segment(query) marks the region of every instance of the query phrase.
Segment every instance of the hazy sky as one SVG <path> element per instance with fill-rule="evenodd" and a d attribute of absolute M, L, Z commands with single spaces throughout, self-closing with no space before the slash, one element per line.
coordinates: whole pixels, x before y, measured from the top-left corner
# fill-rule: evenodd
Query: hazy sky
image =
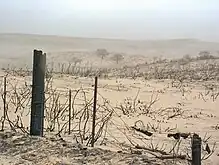
<path fill-rule="evenodd" d="M 219 0 L 0 0 L 0 33 L 27 33 L 61 35 L 83 37 L 119 38 L 130 39 L 156 39 L 179 38 L 197 38 L 207 40 L 215 40 L 219 41 Z"/>

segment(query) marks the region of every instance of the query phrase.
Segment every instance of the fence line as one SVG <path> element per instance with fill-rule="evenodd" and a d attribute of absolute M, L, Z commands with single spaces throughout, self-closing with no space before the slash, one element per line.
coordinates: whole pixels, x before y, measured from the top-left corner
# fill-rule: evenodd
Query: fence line
<path fill-rule="evenodd" d="M 64 109 L 66 109 L 66 113 L 67 113 L 67 109 L 68 107 L 70 113 L 73 110 L 70 107 L 74 106 L 73 105 L 86 106 L 86 105 L 82 103 L 80 104 L 75 103 L 76 100 L 81 101 L 85 101 L 82 99 L 76 99 L 75 97 L 73 102 L 70 100 L 72 100 L 71 95 L 72 97 L 72 90 L 67 91 L 66 89 L 66 95 L 62 95 L 63 96 L 67 96 L 67 95 L 70 96 L 65 99 L 69 102 L 63 103 L 59 103 L 60 106 L 64 106 Z M 200 156 L 200 152 L 202 151 L 197 151 L 197 144 L 192 142 L 192 161 L 195 160 L 193 161 L 197 160 L 196 161 L 194 165 L 201 165 L 196 163 L 197 162 L 198 162 Z M 69 112 L 68 117 L 68 133 L 75 132 L 73 127 L 73 131 L 71 128 L 71 122 L 73 118 L 72 117 L 73 114 L 70 114 Z M 6 89 L 5 87 L 7 86 L 6 81 L 7 83 L 7 77 L 4 77 L 4 85 L 3 83 L 4 89 Z M 11 94 L 8 92 L 13 92 L 13 90 L 11 90 L 7 91 L 8 96 L 9 95 Z M 49 93 L 51 95 L 55 95 L 55 93 L 51 93 L 53 92 Z M 77 123 L 76 121 L 73 123 L 77 124 L 80 123 L 80 121 Z M 20 90 L 24 89 L 20 87 L 21 88 L 17 88 Z M 100 95 L 100 99 L 101 98 L 104 96 Z M 93 103 L 89 104 L 94 106 L 94 104 Z M 95 84 L 95 88 L 95 90 L 97 86 Z M 64 93 L 64 92 L 62 89 L 61 91 Z M 80 91 L 78 90 L 73 90 L 76 91 Z M 6 93 L 7 92 L 3 92 L 4 93 Z M 93 99 L 94 98 L 90 99 L 93 100 Z M 5 106 L 7 104 L 6 102 Z M 57 92 L 59 91 L 58 89 Z M 94 137 L 96 136 L 91 136 Z M 199 145 L 200 147 L 200 142 Z M 96 84 L 98 83 L 94 83 Z M 98 92 L 97 93 L 98 95 Z M 6 99 L 6 96 L 5 97 Z M 91 122 L 92 124 L 92 121 Z"/>
<path fill-rule="evenodd" d="M 82 143 L 87 140 L 87 144 L 91 144 L 92 147 L 94 144 L 103 134 L 103 130 L 106 126 L 109 120 L 112 116 L 112 114 L 115 110 L 107 104 L 108 105 L 102 105 L 100 111 L 97 107 L 97 82 L 98 78 L 95 76 L 94 95 L 92 98 L 86 98 L 86 92 L 90 94 L 90 88 L 86 89 L 82 89 L 76 90 L 71 89 L 68 91 L 56 89 L 48 89 L 43 95 L 45 94 L 45 100 L 40 103 L 47 106 L 45 109 L 47 120 L 49 126 L 47 127 L 49 131 L 54 131 L 58 126 L 58 135 L 68 128 L 68 134 L 76 130 L 76 135 L 77 133 Z M 26 133 L 29 131 L 25 129 L 23 123 L 19 126 L 18 123 L 18 121 L 13 122 L 7 117 L 9 103 L 11 103 L 11 99 L 7 99 L 5 98 L 14 96 L 10 92 L 14 92 L 15 89 L 17 91 L 25 89 L 21 87 L 13 89 L 7 88 L 7 79 L 5 75 L 4 79 L 3 100 L 4 109 L 4 113 L 2 125 L 2 130 L 4 130 L 5 122 L 6 120 L 10 126 L 15 128 L 17 125 L 21 129 Z M 193 135 L 192 140 L 192 161 L 193 165 L 201 165 L 201 139 L 199 136 Z M 30 128 L 35 127 L 35 129 L 41 129 L 41 132 L 33 133 L 30 129 L 30 134 L 38 135 L 42 136 L 42 131 L 44 128 L 42 120 L 44 120 L 44 115 L 41 114 L 37 116 L 42 118 L 38 118 L 39 124 L 32 124 Z M 20 96 L 16 95 L 17 105 L 20 109 L 24 108 L 21 102 L 22 101 L 18 101 Z M 63 101 L 66 103 L 61 103 L 60 98 L 62 96 L 68 96 L 66 100 Z M 78 92 L 82 91 L 82 99 L 77 98 Z M 81 107 L 81 109 L 77 110 L 73 107 L 77 105 Z M 88 129 L 90 123 L 92 123 L 92 131 Z M 33 86 L 31 87 L 37 86 L 33 77 Z M 82 101 L 85 103 L 75 103 L 76 99 L 78 101 Z M 32 90 L 32 99 L 34 100 L 33 96 L 34 90 Z M 42 109 L 40 108 L 36 111 L 42 112 Z M 72 97 L 72 92 L 75 92 L 75 96 Z M 72 120 L 77 118 L 77 121 L 72 122 Z M 42 88 L 37 92 L 41 91 L 41 95 L 43 90 Z M 23 104 L 27 102 L 28 105 L 27 100 L 24 100 Z M 136 131 L 144 132 L 138 129 Z M 67 123 L 65 118 L 68 117 Z M 22 120 L 18 116 L 19 121 Z M 93 107 L 93 115 L 92 112 L 92 105 Z M 74 127 L 71 126 L 75 123 Z M 46 95 L 49 95 L 47 99 Z M 38 70 L 43 68 L 38 68 Z M 45 85 L 41 83 L 40 85 Z M 51 101 L 51 103 L 47 102 Z M 105 110 L 108 109 L 108 111 Z M 76 128 L 77 126 L 78 130 Z"/>

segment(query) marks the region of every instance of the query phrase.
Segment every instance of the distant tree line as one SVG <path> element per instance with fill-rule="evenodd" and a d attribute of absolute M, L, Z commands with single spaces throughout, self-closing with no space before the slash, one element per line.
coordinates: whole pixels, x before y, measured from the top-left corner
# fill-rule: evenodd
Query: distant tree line
<path fill-rule="evenodd" d="M 96 51 L 96 55 L 101 58 L 101 64 L 102 62 L 106 57 L 110 55 L 110 53 L 105 49 L 97 49 Z M 111 59 L 111 60 L 116 62 L 117 65 L 118 63 L 119 65 L 120 61 L 124 60 L 124 56 L 120 53 L 115 53 L 117 54 L 113 54 L 110 59 Z"/>

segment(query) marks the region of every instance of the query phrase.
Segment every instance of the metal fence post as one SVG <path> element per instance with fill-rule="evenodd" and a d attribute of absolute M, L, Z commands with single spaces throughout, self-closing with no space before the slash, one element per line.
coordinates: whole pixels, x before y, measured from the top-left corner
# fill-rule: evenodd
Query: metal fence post
<path fill-rule="evenodd" d="M 30 131 L 30 135 L 39 136 L 43 136 L 44 116 L 44 91 L 45 85 L 44 80 L 45 76 L 46 60 L 46 54 L 42 54 L 44 53 L 42 51 L 34 50 L 33 64 L 32 86 L 32 92 L 31 111 Z"/>
<path fill-rule="evenodd" d="M 95 125 L 96 115 L 96 111 L 97 97 L 97 88 L 98 78 L 96 75 L 95 79 L 94 92 L 94 99 L 93 112 L 93 116 L 92 131 L 92 137 L 91 146 L 94 147 L 95 139 Z"/>
<path fill-rule="evenodd" d="M 198 136 L 200 135 L 194 134 L 192 138 L 192 165 L 201 165 L 201 138 Z"/>
<path fill-rule="evenodd" d="M 71 108 L 72 104 L 71 102 L 72 98 L 71 100 L 72 93 L 71 95 L 71 90 L 69 90 L 69 128 L 68 132 L 69 136 L 71 133 L 71 116 L 72 116 L 71 112 Z"/>

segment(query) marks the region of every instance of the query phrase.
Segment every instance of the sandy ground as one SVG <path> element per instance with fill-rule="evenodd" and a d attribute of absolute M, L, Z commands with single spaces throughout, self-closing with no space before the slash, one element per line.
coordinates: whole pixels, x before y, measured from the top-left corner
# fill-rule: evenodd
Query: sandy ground
<path fill-rule="evenodd" d="M 144 150 L 140 150 L 140 155 L 129 142 L 150 148 L 152 145 L 169 152 L 176 142 L 173 138 L 168 138 L 166 134 L 179 132 L 192 133 L 198 133 L 203 139 L 206 135 L 211 137 L 208 141 L 211 150 L 216 142 L 216 148 L 212 156 L 203 162 L 203 164 L 219 165 L 219 151 L 218 147 L 219 137 L 218 127 L 219 123 L 218 99 L 213 101 L 210 94 L 206 94 L 205 84 L 213 84 L 218 86 L 218 81 L 192 82 L 186 82 L 184 89 L 184 95 L 179 88 L 172 86 L 172 80 L 147 80 L 143 78 L 130 79 L 126 78 L 111 77 L 109 78 L 100 78 L 98 85 L 98 103 L 102 105 L 104 100 L 107 100 L 108 109 L 112 108 L 114 112 L 108 124 L 107 131 L 104 138 L 104 144 L 97 140 L 95 148 L 86 147 L 78 143 L 73 132 L 71 135 L 61 134 L 60 138 L 51 133 L 46 132 L 44 138 L 38 138 L 18 133 L 11 133 L 9 125 L 6 125 L 8 131 L 0 134 L 1 163 L 4 164 L 125 164 L 189 164 L 183 160 L 161 160 L 153 157 L 155 156 Z M 158 42 L 147 42 L 95 40 L 80 41 L 83 39 L 75 39 L 73 44 L 71 38 L 66 38 L 59 42 L 52 37 L 41 37 L 37 36 L 33 37 L 15 35 L 1 35 L 0 37 L 4 51 L 1 51 L 1 64 L 5 69 L 7 63 L 11 63 L 18 68 L 31 62 L 31 57 L 27 56 L 27 52 L 31 52 L 33 48 L 43 41 L 49 51 L 47 58 L 49 62 L 68 62 L 70 57 L 74 57 L 83 58 L 81 66 L 91 65 L 94 67 L 104 67 L 117 68 L 126 65 L 130 65 L 143 64 L 149 61 L 147 49 L 152 51 L 158 48 L 159 52 L 155 52 L 156 56 L 160 56 L 163 49 L 181 54 L 198 52 L 204 44 L 204 49 L 216 51 L 217 43 L 207 43 L 191 40 L 178 41 L 166 42 L 162 41 Z M 86 89 L 87 101 L 93 96 L 93 87 L 94 81 L 93 77 L 87 78 L 62 74 L 53 74 L 53 88 L 62 93 L 60 100 L 60 104 L 64 104 L 68 98 L 68 90 Z M 8 97 L 12 99 L 13 91 L 12 87 L 26 89 L 30 88 L 31 83 L 31 76 L 27 76 L 9 75 L 7 80 L 8 84 Z M 122 52 L 126 54 L 125 59 L 118 65 L 108 57 L 102 62 L 99 57 L 95 57 L 95 50 L 103 47 L 110 51 L 111 55 L 115 52 Z M 9 109 L 9 114 L 11 119 L 16 119 L 17 114 L 21 116 L 25 128 L 29 126 L 29 118 L 30 104 L 28 103 L 14 114 L 15 108 L 10 102 Z M 182 154 L 191 153 L 190 147 L 191 139 L 181 140 L 180 148 L 177 154 Z M 138 127 L 146 129 L 154 134 L 150 137 L 143 135 L 131 129 L 136 123 Z M 81 93 L 75 100 L 79 104 L 83 98 Z M 171 50 L 172 43 L 178 44 L 178 49 Z M 13 48 L 9 52 L 5 49 L 6 45 L 9 47 L 10 43 Z M 16 56 L 3 56 L 4 53 L 16 54 Z M 2 70 L 0 75 L 2 79 L 5 74 Z M 180 112 L 180 114 L 172 117 L 176 112 Z M 20 58 L 27 60 L 20 63 Z M 157 99 L 150 107 L 150 102 Z M 1 116 L 3 111 L 1 99 Z M 126 114 L 122 111 L 121 107 L 126 110 Z M 149 59 L 153 60 L 153 52 Z M 134 46 L 126 46 L 132 44 L 137 44 Z M 180 46 L 185 41 L 184 47 Z M 219 92 L 217 87 L 214 92 Z M 54 49 L 53 44 L 58 46 Z M 46 121 L 46 127 L 49 121 Z M 2 88 L 2 80 L 0 83 Z"/>
<path fill-rule="evenodd" d="M 202 84 L 189 84 L 190 92 L 186 92 L 183 97 L 182 94 L 179 90 L 173 87 L 170 87 L 170 80 L 161 81 L 153 80 L 146 81 L 142 79 L 133 80 L 127 79 L 99 79 L 98 91 L 102 97 L 108 99 L 113 107 L 119 107 L 119 105 L 124 104 L 124 100 L 128 98 L 132 99 L 136 98 L 138 91 L 139 93 L 137 100 L 148 103 L 153 93 L 158 95 L 159 100 L 151 107 L 151 111 L 155 111 L 155 115 L 145 115 L 139 110 L 132 114 L 128 115 L 123 115 L 120 109 L 116 109 L 117 113 L 113 115 L 112 121 L 108 127 L 108 132 L 106 136 L 106 146 L 101 146 L 97 143 L 100 148 L 106 148 L 112 151 L 120 151 L 121 147 L 117 144 L 130 144 L 122 130 L 126 131 L 127 135 L 135 142 L 142 145 L 142 141 L 137 140 L 133 136 L 132 132 L 126 129 L 126 126 L 132 127 L 136 121 L 141 120 L 145 126 L 149 124 L 154 125 L 155 130 L 149 127 L 148 130 L 154 133 L 152 137 L 145 136 L 144 145 L 149 146 L 152 144 L 160 146 L 165 145 L 168 152 L 174 144 L 175 140 L 167 137 L 168 132 L 169 133 L 183 132 L 198 133 L 203 139 L 206 133 L 211 137 L 208 143 L 212 147 L 215 141 L 217 146 L 219 141 L 218 126 L 218 120 L 219 120 L 217 107 L 219 106 L 218 101 L 212 101 L 210 97 L 206 97 L 206 101 L 199 97 L 199 93 L 204 91 Z M 80 87 L 93 89 L 92 87 L 94 80 L 85 78 L 77 78 L 70 76 L 59 76 L 55 76 L 53 85 L 61 91 L 68 91 L 68 89 L 79 89 Z M 184 111 L 184 114 L 168 119 L 167 118 L 156 114 L 161 108 L 166 108 L 169 107 L 177 107 Z M 219 150 L 216 148 L 213 155 L 204 163 L 206 164 L 217 164 L 219 161 Z M 8 80 L 15 84 L 24 81 L 30 84 L 31 77 L 22 78 L 24 77 L 15 77 Z M 183 154 L 186 149 L 190 149 L 190 140 L 182 140 L 181 149 Z M 22 117 L 24 125 L 28 128 L 29 119 L 29 115 Z M 4 154 L 8 155 L 3 159 L 10 160 L 10 152 L 8 151 Z M 72 142 L 72 137 L 63 135 L 63 138 Z M 92 164 L 92 157 L 88 160 L 83 160 L 88 164 Z M 25 150 L 26 155 L 30 153 L 26 151 L 25 146 L 20 150 Z M 27 160 L 33 164 L 34 159 L 32 160 Z M 102 159 L 96 162 L 101 164 Z M 121 162 L 121 164 L 129 164 L 126 162 Z M 88 95 L 92 95 L 92 89 Z M 119 162 L 115 164 L 119 164 L 120 160 L 114 160 Z M 69 161 L 74 164 L 74 161 L 70 160 Z M 109 155 L 114 153 L 108 152 Z M 129 157 L 128 155 L 124 155 L 122 156 Z M 99 99 L 101 103 L 101 99 L 99 95 Z M 23 143 L 21 139 L 19 143 Z M 26 136 L 25 140 L 28 140 Z M 62 157 L 62 154 L 58 155 Z M 21 158 L 22 161 L 25 158 Z M 106 164 L 110 164 L 108 161 Z M 139 162 L 135 163 L 139 165 Z M 19 156 L 23 156 L 18 154 Z"/>
<path fill-rule="evenodd" d="M 129 153 L 115 152 L 109 150 L 103 149 L 99 147 L 91 148 L 74 143 L 68 142 L 64 142 L 57 138 L 42 138 L 32 137 L 32 138 L 17 134 L 5 133 L 1 135 L 1 164 L 7 165 L 11 164 L 15 165 L 22 164 L 28 165 L 30 164 L 61 165 L 92 164 L 90 165 L 96 164 L 100 165 L 105 164 L 111 164 L 111 165 L 115 164 L 122 165 L 129 164 L 138 165 L 136 164 L 154 165 L 163 164 L 160 160 L 153 158 L 149 158 L 144 155 L 133 154 Z M 165 164 L 171 164 L 171 161 L 166 160 Z"/>

